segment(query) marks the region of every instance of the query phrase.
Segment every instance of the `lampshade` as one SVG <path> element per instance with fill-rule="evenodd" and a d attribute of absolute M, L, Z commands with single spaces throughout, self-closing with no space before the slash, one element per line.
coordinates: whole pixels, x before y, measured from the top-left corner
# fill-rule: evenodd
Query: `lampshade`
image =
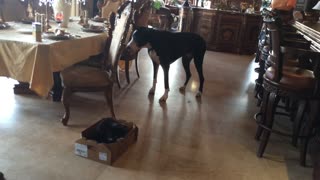
<path fill-rule="evenodd" d="M 316 10 L 320 10 L 320 1 L 318 1 L 318 3 L 311 9 Z"/>

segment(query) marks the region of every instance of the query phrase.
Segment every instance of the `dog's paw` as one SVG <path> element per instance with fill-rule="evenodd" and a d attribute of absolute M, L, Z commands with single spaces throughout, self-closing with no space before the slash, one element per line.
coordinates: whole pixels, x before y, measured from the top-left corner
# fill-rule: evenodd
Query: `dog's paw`
<path fill-rule="evenodd" d="M 196 95 L 196 98 L 201 98 L 202 94 L 202 92 L 198 92 Z"/>
<path fill-rule="evenodd" d="M 166 103 L 167 97 L 162 97 L 159 99 L 159 103 Z"/>
<path fill-rule="evenodd" d="M 179 88 L 180 93 L 185 93 L 186 86 L 183 86 Z"/>
<path fill-rule="evenodd" d="M 168 94 L 166 92 L 159 100 L 160 103 L 166 102 L 167 98 L 168 98 Z"/>
<path fill-rule="evenodd" d="M 149 95 L 154 95 L 155 93 L 155 88 L 151 88 L 149 91 Z"/>

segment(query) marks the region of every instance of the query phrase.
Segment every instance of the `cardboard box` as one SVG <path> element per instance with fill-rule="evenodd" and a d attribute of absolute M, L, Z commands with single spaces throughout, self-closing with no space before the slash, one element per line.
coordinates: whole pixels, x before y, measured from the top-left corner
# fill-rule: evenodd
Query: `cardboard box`
<path fill-rule="evenodd" d="M 89 135 L 92 134 L 101 120 L 96 123 L 83 131 L 82 134 L 82 138 L 78 139 L 75 143 L 75 154 L 79 156 L 83 157 L 99 162 L 110 165 L 122 155 L 128 148 L 131 145 L 137 141 L 138 133 L 138 129 L 136 125 L 135 124 L 126 122 L 131 128 L 128 133 L 124 138 L 120 139 L 117 140 L 117 142 L 111 143 L 105 144 L 107 143 L 98 143 L 97 141 L 88 139 L 86 138 L 91 136 Z M 124 122 L 126 121 L 121 121 Z"/>

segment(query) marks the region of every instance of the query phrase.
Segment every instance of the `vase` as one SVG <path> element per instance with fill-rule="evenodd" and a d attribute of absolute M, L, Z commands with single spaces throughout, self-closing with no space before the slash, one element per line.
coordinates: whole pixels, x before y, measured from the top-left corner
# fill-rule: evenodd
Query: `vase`
<path fill-rule="evenodd" d="M 52 5 L 54 14 L 55 17 L 58 14 L 63 15 L 62 20 L 60 26 L 65 28 L 69 27 L 68 26 L 69 19 L 71 15 L 71 3 L 69 3 L 64 0 L 55 0 Z"/>

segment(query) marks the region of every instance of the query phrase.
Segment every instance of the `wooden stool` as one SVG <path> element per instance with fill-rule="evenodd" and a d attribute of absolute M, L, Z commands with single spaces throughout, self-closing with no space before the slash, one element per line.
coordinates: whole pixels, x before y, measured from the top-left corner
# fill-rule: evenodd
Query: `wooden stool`
<path fill-rule="evenodd" d="M 314 60 L 320 57 L 317 53 L 309 50 L 280 46 L 281 37 L 279 28 L 276 24 L 274 20 L 266 21 L 265 22 L 271 37 L 271 50 L 266 63 L 271 66 L 267 68 L 263 78 L 263 88 L 264 90 L 261 111 L 262 115 L 260 120 L 256 135 L 256 139 L 261 139 L 260 145 L 257 154 L 258 157 L 262 157 L 268 142 L 271 132 L 279 132 L 272 129 L 275 113 L 276 115 L 276 108 L 281 97 L 293 99 L 301 102 L 298 107 L 300 113 L 296 114 L 294 121 L 301 121 L 306 105 L 310 100 L 315 100 L 318 96 L 317 93 L 318 79 L 312 71 L 292 66 L 284 66 L 284 63 L 286 55 L 294 56 L 298 57 L 302 55 Z M 315 115 L 310 116 L 310 123 L 314 120 Z"/>

